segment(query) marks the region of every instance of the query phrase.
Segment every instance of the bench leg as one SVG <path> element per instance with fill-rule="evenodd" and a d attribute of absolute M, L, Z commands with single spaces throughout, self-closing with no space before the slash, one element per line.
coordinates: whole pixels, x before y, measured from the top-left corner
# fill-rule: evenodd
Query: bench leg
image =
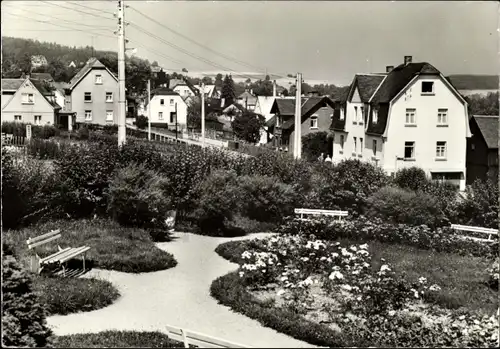
<path fill-rule="evenodd" d="M 83 270 L 85 273 L 85 252 L 83 255 Z"/>

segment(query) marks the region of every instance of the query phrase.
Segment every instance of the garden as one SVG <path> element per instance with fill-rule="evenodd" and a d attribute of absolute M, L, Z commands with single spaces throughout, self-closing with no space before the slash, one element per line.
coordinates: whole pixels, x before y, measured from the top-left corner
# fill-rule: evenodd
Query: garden
<path fill-rule="evenodd" d="M 172 211 L 176 212 L 176 230 L 206 235 L 232 237 L 255 232 L 274 231 L 276 237 L 262 241 L 231 242 L 216 249 L 224 257 L 241 265 L 238 271 L 214 281 L 211 292 L 218 301 L 281 332 L 313 344 L 333 346 L 491 345 L 496 340 L 494 336 L 498 302 L 495 289 L 498 285 L 498 242 L 487 245 L 461 239 L 448 227 L 453 223 L 498 228 L 498 188 L 496 183 L 476 182 L 461 197 L 454 188 L 428 181 L 422 170 L 415 168 L 403 170 L 389 178 L 377 167 L 355 160 L 347 160 L 337 165 L 293 160 L 286 154 L 265 151 L 251 158 L 231 155 L 221 150 L 174 144 L 157 145 L 132 140 L 119 149 L 113 132 L 87 130 L 74 142 L 62 142 L 58 135 L 33 137 L 26 157 L 2 146 L 4 278 L 17 278 L 10 287 L 11 300 L 3 307 L 5 326 L 12 326 L 4 334 L 4 342 L 30 345 L 48 340 L 73 346 L 93 346 L 105 337 L 130 345 L 143 335 L 152 346 L 174 345 L 156 333 L 115 333 L 100 337 L 82 335 L 51 339 L 48 329 L 43 330 L 44 316 L 94 310 L 107 306 L 120 297 L 119 293 L 108 281 L 90 278 L 61 279 L 48 275 L 33 276 L 8 269 L 25 271 L 30 262 L 25 240 L 57 228 L 62 230 L 61 246 L 91 246 L 87 256 L 93 267 L 132 273 L 150 272 L 176 267 L 175 257 L 155 247 L 155 242 L 170 240 L 165 218 Z M 350 218 L 340 225 L 317 219 L 305 224 L 291 218 L 295 207 L 348 210 Z M 15 296 L 19 287 L 30 290 L 33 307 L 25 317 L 37 317 L 40 325 L 26 328 L 16 316 L 19 303 Z M 42 252 L 48 254 L 57 250 L 50 246 Z M 428 322 L 437 327 L 428 329 Z"/>

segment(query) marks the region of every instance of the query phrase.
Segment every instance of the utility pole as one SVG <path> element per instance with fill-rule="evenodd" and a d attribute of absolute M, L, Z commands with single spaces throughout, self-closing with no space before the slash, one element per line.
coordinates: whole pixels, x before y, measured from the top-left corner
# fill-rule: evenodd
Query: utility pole
<path fill-rule="evenodd" d="M 151 100 L 151 95 L 150 91 L 151 87 L 151 81 L 149 78 L 148 83 L 148 102 L 147 106 L 148 110 L 147 112 L 148 116 L 148 141 L 151 141 L 151 104 L 150 106 Z"/>
<path fill-rule="evenodd" d="M 118 38 L 118 42 L 119 46 L 118 51 L 118 69 L 119 91 L 119 98 L 118 102 L 119 106 L 118 129 L 118 145 L 121 146 L 125 144 L 126 140 L 126 102 L 125 79 L 125 30 L 124 11 L 125 7 L 124 0 L 118 0 L 118 29 L 119 33 Z"/>
<path fill-rule="evenodd" d="M 204 94 L 205 89 L 205 85 L 206 84 L 202 83 L 201 96 L 201 122 L 202 142 L 202 147 L 205 147 L 205 92 Z"/>
<path fill-rule="evenodd" d="M 295 116 L 294 140 L 294 145 L 293 152 L 294 158 L 299 159 L 301 158 L 301 148 L 302 144 L 301 139 L 301 94 L 302 74 L 297 72 L 296 85 L 296 93 Z"/>
<path fill-rule="evenodd" d="M 176 141 L 178 138 L 178 127 L 177 112 L 177 103 L 175 103 L 175 119 L 176 135 Z"/>

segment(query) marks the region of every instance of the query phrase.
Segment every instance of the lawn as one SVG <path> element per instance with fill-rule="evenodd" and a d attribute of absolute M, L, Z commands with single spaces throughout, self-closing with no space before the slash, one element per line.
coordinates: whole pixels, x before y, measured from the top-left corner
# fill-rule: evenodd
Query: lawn
<path fill-rule="evenodd" d="M 160 332 L 147 332 L 125 331 L 104 331 L 104 332 L 85 334 L 68 335 L 55 337 L 54 342 L 54 347 L 59 348 L 122 348 L 131 347 L 154 348 L 180 348 L 184 347 L 183 343 L 178 342 L 170 339 L 167 335 Z"/>
<path fill-rule="evenodd" d="M 139 229 L 122 227 L 110 220 L 95 219 L 93 220 L 79 220 L 75 221 L 63 220 L 45 223 L 18 230 L 12 230 L 4 232 L 3 239 L 13 249 L 17 259 L 25 269 L 29 269 L 30 255 L 26 245 L 26 240 L 31 237 L 39 236 L 54 229 L 61 229 L 62 237 L 56 241 L 40 246 L 37 250 L 40 256 L 45 256 L 57 251 L 58 244 L 62 247 L 78 247 L 84 245 L 91 247 L 87 254 L 87 266 L 133 273 L 149 272 L 167 269 L 175 266 L 177 262 L 172 255 L 157 248 L 146 231 Z M 62 279 L 55 276 L 33 275 L 33 287 L 42 304 L 46 304 L 49 315 L 58 314 L 63 315 L 83 311 L 89 311 L 99 309 L 111 304 L 120 296 L 118 291 L 109 281 L 89 278 L 68 278 Z M 81 269 L 81 261 L 75 260 L 72 264 Z"/>

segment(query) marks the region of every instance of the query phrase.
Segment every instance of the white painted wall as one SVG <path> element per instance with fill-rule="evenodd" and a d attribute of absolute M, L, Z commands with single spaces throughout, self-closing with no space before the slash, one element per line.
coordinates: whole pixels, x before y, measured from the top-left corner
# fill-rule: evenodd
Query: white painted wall
<path fill-rule="evenodd" d="M 178 126 L 186 126 L 187 122 L 187 105 L 179 95 L 157 95 L 152 98 L 150 103 L 146 108 L 146 117 L 148 114 L 148 109 L 151 108 L 151 123 L 163 123 L 167 125 L 171 125 L 175 127 L 175 116 L 172 123 L 170 119 L 171 112 L 175 112 L 175 103 L 177 103 L 177 120 Z M 163 120 L 159 119 L 159 112 L 163 112 Z M 161 105 L 161 102 L 162 98 L 165 104 Z"/>
<path fill-rule="evenodd" d="M 466 155 L 466 139 L 468 132 L 468 123 L 466 111 L 464 105 L 449 88 L 440 77 L 432 76 L 419 76 L 403 94 L 393 101 L 390 111 L 386 130 L 387 140 L 384 146 L 384 154 L 382 166 L 387 172 L 391 173 L 398 169 L 405 167 L 417 166 L 422 168 L 430 175 L 430 171 L 443 172 L 462 171 L 464 178 L 461 182 L 461 189 L 465 187 Z M 415 141 L 415 161 L 398 161 L 396 166 L 396 156 L 403 157 L 405 141 Z M 436 141 L 447 141 L 447 154 L 446 161 L 436 161 Z M 448 127 L 437 127 L 437 115 L 440 108 L 448 108 Z M 405 126 L 406 108 L 416 108 L 416 127 Z M 434 81 L 434 95 L 422 95 L 421 90 L 421 81 Z"/>
<path fill-rule="evenodd" d="M 186 85 L 178 85 L 173 88 L 173 91 L 178 93 L 180 96 L 185 97 L 190 96 L 194 96 L 194 94 L 190 88 Z"/>

